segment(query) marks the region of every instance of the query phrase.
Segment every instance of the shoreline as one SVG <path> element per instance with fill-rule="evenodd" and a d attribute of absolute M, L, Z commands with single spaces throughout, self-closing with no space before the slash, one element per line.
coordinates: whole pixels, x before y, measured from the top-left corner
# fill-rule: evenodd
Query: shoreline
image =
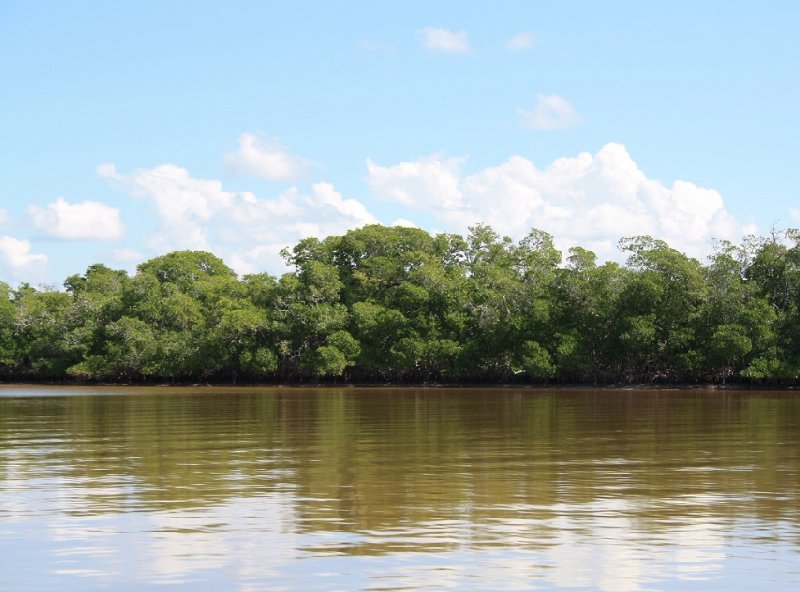
<path fill-rule="evenodd" d="M 595 385 L 581 383 L 563 384 L 541 384 L 441 383 L 263 383 L 196 383 L 188 382 L 164 383 L 128 383 L 106 382 L 89 383 L 73 382 L 0 382 L 0 388 L 74 388 L 91 389 L 118 388 L 133 389 L 137 388 L 182 389 L 188 388 L 207 389 L 340 389 L 455 390 L 516 390 L 539 391 L 730 391 L 738 392 L 759 391 L 791 392 L 800 390 L 800 385 L 763 384 L 759 385 L 743 384 L 687 383 L 663 384 L 642 383 Z"/>

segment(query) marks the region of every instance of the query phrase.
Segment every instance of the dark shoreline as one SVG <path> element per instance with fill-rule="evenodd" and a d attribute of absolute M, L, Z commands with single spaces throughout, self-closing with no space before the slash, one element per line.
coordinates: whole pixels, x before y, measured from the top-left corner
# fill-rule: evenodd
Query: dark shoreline
<path fill-rule="evenodd" d="M 762 384 L 728 384 L 702 383 L 692 384 L 678 383 L 674 384 L 658 383 L 607 384 L 595 385 L 582 383 L 564 384 L 462 383 L 338 383 L 328 382 L 306 383 L 295 382 L 289 383 L 239 383 L 155 382 L 151 383 L 95 382 L 66 382 L 14 381 L 12 382 L 0 382 L 0 388 L 9 387 L 54 387 L 77 388 L 204 388 L 222 389 L 226 388 L 247 389 L 272 388 L 285 389 L 356 389 L 456 389 L 473 390 L 479 389 L 500 390 L 562 391 L 640 391 L 644 390 L 659 391 L 687 391 L 691 390 L 706 391 L 798 391 L 798 385 Z"/>

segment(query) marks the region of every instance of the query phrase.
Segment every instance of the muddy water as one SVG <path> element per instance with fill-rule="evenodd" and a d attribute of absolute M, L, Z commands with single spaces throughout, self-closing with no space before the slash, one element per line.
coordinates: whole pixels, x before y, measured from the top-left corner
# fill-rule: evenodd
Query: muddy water
<path fill-rule="evenodd" d="M 26 388 L 2 387 L 0 391 L 0 590 L 516 590 L 707 590 L 800 590 L 800 396 L 779 392 L 395 389 Z"/>

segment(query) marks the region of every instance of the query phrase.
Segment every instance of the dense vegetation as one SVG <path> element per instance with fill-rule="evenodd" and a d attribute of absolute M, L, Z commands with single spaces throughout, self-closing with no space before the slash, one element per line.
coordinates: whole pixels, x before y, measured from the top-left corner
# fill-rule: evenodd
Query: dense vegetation
<path fill-rule="evenodd" d="M 597 265 L 594 253 L 578 247 L 571 249 L 565 262 L 548 234 L 534 229 L 517 244 L 481 224 L 472 228 L 466 237 L 450 234 L 431 235 L 419 229 L 373 225 L 324 239 L 306 238 L 283 255 L 295 271 L 278 278 L 262 273 L 240 278 L 218 258 L 207 252 L 183 251 L 170 253 L 141 264 L 135 276 L 98 264 L 64 281 L 65 291 L 3 286 L 0 295 L 0 374 L 6 380 L 286 382 L 329 380 L 356 382 L 546 382 L 597 383 L 729 381 L 792 384 L 800 377 L 800 233 L 790 230 L 764 238 L 749 238 L 741 247 L 721 241 L 705 266 L 650 236 L 622 239 L 619 247 L 629 256 L 625 267 L 613 262 Z"/>

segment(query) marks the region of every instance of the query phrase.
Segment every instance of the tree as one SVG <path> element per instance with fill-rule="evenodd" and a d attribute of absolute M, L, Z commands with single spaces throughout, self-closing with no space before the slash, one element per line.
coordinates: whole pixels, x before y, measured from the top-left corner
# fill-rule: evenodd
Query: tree
<path fill-rule="evenodd" d="M 734 364 L 752 350 L 752 343 L 745 333 L 744 328 L 739 325 L 726 324 L 717 326 L 708 344 L 710 358 L 713 364 L 719 368 L 722 384 L 726 383 L 727 377 L 732 373 Z"/>
<path fill-rule="evenodd" d="M 768 239 L 748 238 L 741 247 L 721 240 L 705 266 L 651 236 L 624 238 L 619 245 L 628 255 L 627 265 L 598 264 L 594 252 L 578 247 L 571 248 L 564 266 L 551 235 L 533 228 L 518 244 L 480 223 L 465 237 L 454 234 L 431 235 L 419 229 L 369 225 L 335 237 L 304 239 L 282 253 L 294 270 L 277 279 L 265 273 L 239 277 L 218 257 L 203 251 L 175 251 L 142 263 L 134 276 L 99 264 L 66 279 L 63 292 L 24 284 L 14 290 L 0 283 L 0 376 L 44 380 L 179 381 L 350 380 L 359 381 L 570 381 L 574 382 L 736 380 L 797 382 L 800 378 L 800 231 L 774 232 Z"/>
<path fill-rule="evenodd" d="M 24 283 L 13 295 L 15 311 L 16 365 L 19 369 L 20 376 L 34 378 L 54 379 L 64 377 L 67 369 L 81 360 L 86 351 L 86 344 L 80 341 L 69 314 L 72 300 L 69 294 L 48 288 L 37 290 Z"/>
<path fill-rule="evenodd" d="M 556 284 L 559 313 L 556 320 L 559 365 L 565 378 L 582 381 L 589 380 L 593 383 L 613 380 L 619 376 L 620 354 L 618 302 L 627 278 L 616 263 L 607 263 L 600 267 L 596 266 L 596 256 L 593 252 L 580 248 L 571 248 L 567 268 L 560 270 Z"/>
<path fill-rule="evenodd" d="M 15 363 L 17 356 L 17 348 L 14 334 L 15 328 L 15 309 L 14 304 L 11 299 L 11 291 L 8 285 L 4 282 L 0 282 L 0 376 L 12 376 L 15 369 Z"/>
<path fill-rule="evenodd" d="M 72 296 L 69 316 L 72 328 L 66 338 L 74 344 L 80 344 L 82 360 L 67 369 L 69 375 L 82 379 L 97 379 L 106 378 L 109 371 L 106 367 L 105 349 L 109 325 L 118 320 L 125 312 L 124 294 L 130 285 L 130 279 L 124 270 L 113 270 L 102 264 L 96 264 L 88 267 L 84 275 L 71 275 L 64 283 L 67 293 Z"/>
<path fill-rule="evenodd" d="M 648 355 L 651 361 L 650 379 L 681 380 L 691 380 L 697 377 L 702 358 L 695 336 L 695 331 L 702 306 L 708 295 L 706 282 L 699 262 L 670 247 L 663 241 L 646 236 L 621 239 L 619 248 L 629 253 L 628 265 L 636 274 L 634 284 L 645 284 L 640 287 L 636 286 L 629 292 L 626 299 L 639 314 L 640 320 L 652 315 L 655 340 Z M 636 294 L 645 296 L 650 302 L 630 301 L 630 296 Z"/>
<path fill-rule="evenodd" d="M 535 380 L 544 380 L 552 378 L 555 374 L 556 368 L 548 351 L 537 342 L 529 340 L 523 343 L 522 352 L 522 366 L 529 376 Z"/>
<path fill-rule="evenodd" d="M 800 231 L 792 229 L 781 232 L 774 232 L 771 239 L 756 241 L 752 262 L 746 273 L 747 279 L 754 283 L 757 294 L 763 297 L 771 306 L 775 314 L 775 344 L 770 356 L 773 360 L 772 364 L 760 363 L 758 374 L 770 367 L 769 373 L 773 376 L 777 375 L 783 379 L 795 381 L 800 379 Z"/>

